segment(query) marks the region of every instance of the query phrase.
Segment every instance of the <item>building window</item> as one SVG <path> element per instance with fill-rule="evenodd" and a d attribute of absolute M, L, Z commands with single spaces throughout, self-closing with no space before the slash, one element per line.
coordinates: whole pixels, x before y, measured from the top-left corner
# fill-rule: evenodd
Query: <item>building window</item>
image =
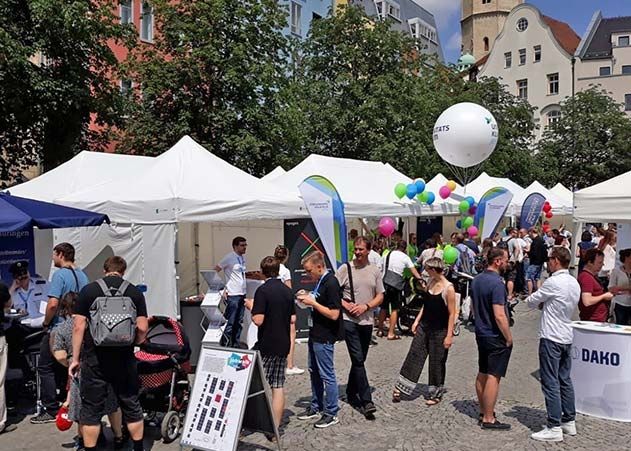
<path fill-rule="evenodd" d="M 312 16 L 312 21 L 316 21 L 322 19 L 322 16 L 321 15 L 314 12 Z"/>
<path fill-rule="evenodd" d="M 548 74 L 547 79 L 548 77 L 548 87 L 549 85 L 548 94 L 551 95 L 555 95 L 559 93 L 559 76 L 558 72 L 553 74 Z"/>
<path fill-rule="evenodd" d="M 389 2 L 387 6 L 387 9 L 388 15 L 392 17 L 397 20 L 400 20 L 400 8 L 398 4 Z"/>
<path fill-rule="evenodd" d="M 124 25 L 129 24 L 133 24 L 133 13 L 132 0 L 121 0 L 120 3 L 120 23 Z"/>
<path fill-rule="evenodd" d="M 300 36 L 301 34 L 301 15 L 302 5 L 291 1 L 290 21 L 291 19 L 291 33 Z"/>
<path fill-rule="evenodd" d="M 517 82 L 518 92 L 518 96 L 523 99 L 527 99 L 528 97 L 528 82 L 527 78 L 522 80 L 518 80 Z"/>
<path fill-rule="evenodd" d="M 512 65 L 512 52 L 508 52 L 504 54 L 505 62 L 505 68 L 510 68 Z"/>
<path fill-rule="evenodd" d="M 541 61 L 541 46 L 539 45 L 535 46 L 534 47 L 534 62 L 537 63 Z"/>
<path fill-rule="evenodd" d="M 489 51 L 489 39 L 488 37 L 484 37 L 483 42 L 484 47 L 484 51 Z"/>
<path fill-rule="evenodd" d="M 482 4 L 490 4 L 491 2 L 491 0 L 482 0 Z"/>
<path fill-rule="evenodd" d="M 525 18 L 520 18 L 517 23 L 517 29 L 520 33 L 521 32 L 525 31 L 528 27 L 528 20 Z"/>
<path fill-rule="evenodd" d="M 127 95 L 131 90 L 133 86 L 132 80 L 127 79 L 123 79 L 121 80 L 120 81 L 120 93 L 123 95 Z"/>
<path fill-rule="evenodd" d="M 625 94 L 625 111 L 631 111 L 631 94 Z"/>
<path fill-rule="evenodd" d="M 415 23 L 411 23 L 410 26 L 410 31 L 412 36 L 416 38 L 420 37 L 419 36 L 419 32 L 418 30 L 419 24 Z"/>
<path fill-rule="evenodd" d="M 628 46 L 630 45 L 630 37 L 628 36 L 619 36 L 618 39 L 618 45 L 619 47 Z"/>
<path fill-rule="evenodd" d="M 154 15 L 153 8 L 148 2 L 144 1 L 141 4 L 141 14 L 140 35 L 140 39 L 149 42 L 153 42 L 154 26 Z"/>
<path fill-rule="evenodd" d="M 558 110 L 553 110 L 547 113 L 547 125 L 549 126 L 559 121 L 561 117 L 561 112 Z"/>
<path fill-rule="evenodd" d="M 378 16 L 383 19 L 385 17 L 384 14 L 384 2 L 382 1 L 378 1 L 374 4 L 376 4 L 377 12 Z"/>
<path fill-rule="evenodd" d="M 602 76 L 607 76 L 611 75 L 611 68 L 608 66 L 603 66 L 599 68 L 599 75 Z"/>
<path fill-rule="evenodd" d="M 519 49 L 519 65 L 525 65 L 526 63 L 526 49 Z"/>
<path fill-rule="evenodd" d="M 622 68 L 621 73 L 626 75 L 630 75 L 631 73 L 631 65 L 623 65 Z"/>

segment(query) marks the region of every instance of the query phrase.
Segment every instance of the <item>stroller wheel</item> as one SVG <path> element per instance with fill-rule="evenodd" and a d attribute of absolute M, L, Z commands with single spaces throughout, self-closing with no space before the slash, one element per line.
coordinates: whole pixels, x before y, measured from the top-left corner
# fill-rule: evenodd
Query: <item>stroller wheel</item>
<path fill-rule="evenodd" d="M 453 336 L 459 336 L 460 334 L 461 323 L 462 322 L 458 321 L 454 324 L 453 332 Z"/>
<path fill-rule="evenodd" d="M 179 434 L 180 424 L 180 420 L 179 413 L 174 411 L 168 411 L 165 415 L 162 421 L 161 426 L 161 432 L 164 443 L 169 443 L 173 442 L 177 438 Z"/>

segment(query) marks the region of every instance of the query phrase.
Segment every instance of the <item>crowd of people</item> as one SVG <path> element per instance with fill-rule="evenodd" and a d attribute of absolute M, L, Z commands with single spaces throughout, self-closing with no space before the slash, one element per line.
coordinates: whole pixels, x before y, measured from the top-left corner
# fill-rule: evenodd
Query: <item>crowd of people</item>
<path fill-rule="evenodd" d="M 478 373 L 474 383 L 479 405 L 479 422 L 481 429 L 506 430 L 511 426 L 497 418 L 495 411 L 501 380 L 507 372 L 513 347 L 509 305 L 520 296 L 529 307 L 541 309 L 539 354 L 541 381 L 548 418 L 546 428 L 531 435 L 534 440 L 559 441 L 566 435 L 576 435 L 574 395 L 570 374 L 572 333 L 571 323 L 577 307 L 580 319 L 631 325 L 631 249 L 619 249 L 616 263 L 616 234 L 613 228 L 586 230 L 575 245 L 580 269 L 577 278 L 570 275 L 572 236 L 564 230 L 510 229 L 480 243 L 463 233 L 453 233 L 450 238 L 459 255 L 453 266 L 443 263 L 444 241 L 437 233 L 418 246 L 415 233 L 405 241 L 399 232 L 391 239 L 365 237 L 351 230 L 353 257 L 335 271 L 328 270 L 325 256 L 317 250 L 303 257 L 301 270 L 313 283 L 312 290 L 295 289 L 286 263 L 290 251 L 281 244 L 261 262 L 255 274 L 246 270 L 247 239 L 238 235 L 232 242 L 232 250 L 215 267 L 225 274 L 225 324 L 221 346 L 240 347 L 244 313 L 248 309 L 258 329 L 256 348 L 260 353 L 266 379 L 271 389 L 274 420 L 280 426 L 284 412 L 286 376 L 305 373 L 295 363 L 297 306 L 308 311 L 308 371 L 311 383 L 311 405 L 296 417 L 300 420 L 314 420 L 314 428 L 326 428 L 338 424 L 339 396 L 334 357 L 336 347 L 343 341 L 351 364 L 343 399 L 370 420 L 379 412 L 373 401 L 366 363 L 370 348 L 379 337 L 397 341 L 397 314 L 405 300 L 406 281 L 410 278 L 420 281 L 422 305 L 412 325 L 413 338 L 398 375 L 393 374 L 392 403 L 413 396 L 426 361 L 428 369 L 427 407 L 440 403 L 447 390 L 446 364 L 463 295 L 454 284 L 453 274 L 466 273 L 473 278 L 470 286 L 478 356 Z M 35 424 L 54 422 L 61 408 L 78 425 L 75 449 L 94 450 L 100 435 L 102 417 L 108 416 L 117 450 L 130 438 L 136 451 L 141 451 L 144 432 L 134 348 L 143 342 L 148 327 L 146 302 L 141 291 L 124 279 L 126 263 L 120 256 L 106 259 L 103 277 L 93 282 L 74 262 L 74 247 L 64 242 L 53 249 L 54 273 L 49 283 L 28 273 L 28 262 L 18 262 L 10 268 L 15 282 L 9 287 L 0 284 L 0 381 L 3 385 L 8 359 L 27 373 L 29 365 L 9 351 L 40 326 L 44 331 L 37 370 L 41 387 L 39 412 L 29 420 Z M 111 346 L 104 345 L 103 330 L 99 330 L 98 299 L 105 298 L 125 299 L 133 309 L 133 331 L 127 341 Z M 0 387 L 0 433 L 9 432 L 16 426 L 8 425 L 4 387 Z M 247 277 L 256 277 L 264 281 L 251 299 L 247 299 Z M 5 311 L 21 311 L 21 323 L 5 320 Z"/>

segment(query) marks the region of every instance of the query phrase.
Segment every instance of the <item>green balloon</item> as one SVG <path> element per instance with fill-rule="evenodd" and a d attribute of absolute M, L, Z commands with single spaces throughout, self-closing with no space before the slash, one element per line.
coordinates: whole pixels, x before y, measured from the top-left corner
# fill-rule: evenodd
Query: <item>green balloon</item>
<path fill-rule="evenodd" d="M 459 209 L 460 213 L 464 214 L 467 213 L 470 207 L 469 201 L 463 200 L 459 203 Z"/>
<path fill-rule="evenodd" d="M 463 228 L 466 229 L 473 225 L 474 221 L 472 217 L 468 216 L 470 217 L 463 218 L 465 219 L 462 222 Z"/>
<path fill-rule="evenodd" d="M 453 264 L 457 261 L 458 257 L 458 253 L 459 253 L 457 249 L 453 247 L 449 247 L 449 248 L 446 247 L 443 251 L 443 258 L 445 263 L 449 265 Z"/>
<path fill-rule="evenodd" d="M 402 183 L 399 183 L 395 186 L 394 191 L 395 195 L 400 199 L 406 194 L 406 185 Z"/>
<path fill-rule="evenodd" d="M 426 204 L 429 198 L 429 193 L 426 191 L 423 192 L 417 195 L 417 197 L 418 201 Z"/>

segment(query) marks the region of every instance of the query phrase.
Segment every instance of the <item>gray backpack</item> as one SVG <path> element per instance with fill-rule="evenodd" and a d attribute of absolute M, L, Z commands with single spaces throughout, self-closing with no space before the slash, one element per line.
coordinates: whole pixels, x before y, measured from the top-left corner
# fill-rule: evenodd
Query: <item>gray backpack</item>
<path fill-rule="evenodd" d="M 103 292 L 103 296 L 96 298 L 90 308 L 90 331 L 95 345 L 107 347 L 121 347 L 133 345 L 135 339 L 137 314 L 135 305 L 132 299 L 128 296 L 124 296 L 126 289 L 130 286 L 129 282 L 124 280 L 119 288 L 107 287 L 103 278 L 96 281 Z"/>

